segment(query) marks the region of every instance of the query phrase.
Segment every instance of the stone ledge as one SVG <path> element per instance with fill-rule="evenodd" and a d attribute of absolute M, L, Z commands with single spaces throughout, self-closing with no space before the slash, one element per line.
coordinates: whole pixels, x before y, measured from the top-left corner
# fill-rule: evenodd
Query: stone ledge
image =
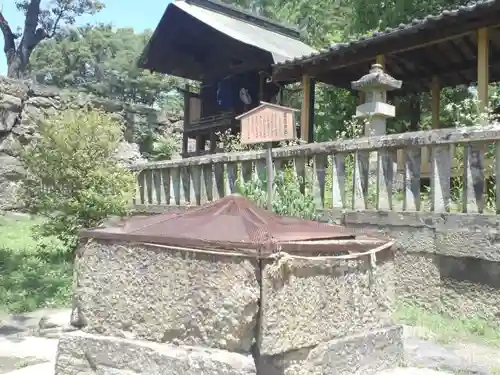
<path fill-rule="evenodd" d="M 343 215 L 343 223 L 347 225 L 352 224 L 364 224 L 381 226 L 431 228 L 441 230 L 465 229 L 480 230 L 500 229 L 500 225 L 499 218 L 495 215 L 463 213 L 444 213 L 430 212 L 392 211 L 363 210 L 365 211 L 346 211 Z"/>
<path fill-rule="evenodd" d="M 269 357 L 263 356 L 258 361 L 258 374 L 273 375 L 320 375 L 325 374 L 348 375 L 370 375 L 386 369 L 404 366 L 404 349 L 402 335 L 402 326 L 392 326 L 323 343 L 316 346 Z"/>
<path fill-rule="evenodd" d="M 71 375 L 97 373 L 103 375 L 140 375 L 162 374 L 205 375 L 255 375 L 256 371 L 253 357 L 227 351 L 194 347 L 175 346 L 164 344 L 88 334 L 80 331 L 66 334 L 60 338 L 55 368 L 55 375 Z"/>

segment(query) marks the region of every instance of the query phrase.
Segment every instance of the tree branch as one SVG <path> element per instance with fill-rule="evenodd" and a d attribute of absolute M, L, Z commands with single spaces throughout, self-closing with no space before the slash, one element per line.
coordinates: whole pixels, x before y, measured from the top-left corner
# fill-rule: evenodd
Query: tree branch
<path fill-rule="evenodd" d="M 4 51 L 6 55 L 8 60 L 9 60 L 9 55 L 13 54 L 14 53 L 16 48 L 15 41 L 16 38 L 11 29 L 7 21 L 4 17 L 2 12 L 0 10 L 0 30 L 1 30 L 4 37 Z"/>
<path fill-rule="evenodd" d="M 61 9 L 54 22 L 52 30 L 46 36 L 47 38 L 51 38 L 54 37 L 59 23 L 66 10 L 66 8 L 62 9 Z"/>

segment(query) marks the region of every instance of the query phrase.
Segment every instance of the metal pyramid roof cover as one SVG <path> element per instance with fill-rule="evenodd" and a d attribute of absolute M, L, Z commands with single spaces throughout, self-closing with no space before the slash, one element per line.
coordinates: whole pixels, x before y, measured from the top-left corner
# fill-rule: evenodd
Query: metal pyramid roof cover
<path fill-rule="evenodd" d="M 246 198 L 239 195 L 230 195 L 221 199 L 190 210 L 171 212 L 138 219 L 132 218 L 119 227 L 93 229 L 82 232 L 82 237 L 108 239 L 197 248 L 206 248 L 250 252 L 269 253 L 275 251 L 277 244 L 299 241 L 309 241 L 343 239 L 354 239 L 355 235 L 344 227 L 320 222 L 280 216 L 259 207 Z"/>

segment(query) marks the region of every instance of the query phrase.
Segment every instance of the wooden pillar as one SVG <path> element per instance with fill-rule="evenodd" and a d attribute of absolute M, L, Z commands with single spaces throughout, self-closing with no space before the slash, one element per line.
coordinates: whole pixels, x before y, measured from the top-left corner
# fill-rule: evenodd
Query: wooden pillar
<path fill-rule="evenodd" d="M 310 129 L 309 131 L 311 117 L 310 113 L 311 109 L 310 105 L 311 103 L 311 80 L 308 75 L 304 74 L 302 78 L 302 91 L 303 95 L 302 99 L 301 120 L 301 131 L 300 138 L 305 141 L 309 141 Z"/>
<path fill-rule="evenodd" d="M 309 122 L 308 135 L 307 142 L 309 143 L 314 143 L 315 125 L 314 121 L 315 115 L 315 91 L 316 83 L 315 79 L 311 79 L 310 82 L 309 108 Z"/>
<path fill-rule="evenodd" d="M 477 33 L 478 48 L 477 55 L 477 88 L 479 104 L 479 110 L 484 111 L 488 105 L 488 94 L 489 72 L 489 43 L 488 28 L 480 28 Z"/>
<path fill-rule="evenodd" d="M 182 148 L 182 157 L 186 157 L 187 156 L 188 148 L 188 137 L 186 133 L 184 132 L 183 131 Z"/>
<path fill-rule="evenodd" d="M 440 96 L 441 90 L 440 81 L 438 76 L 433 76 L 432 80 L 431 89 L 431 98 L 432 128 L 436 129 L 440 127 Z"/>
<path fill-rule="evenodd" d="M 210 135 L 210 152 L 211 154 L 215 153 L 215 152 L 217 145 L 217 137 L 215 133 L 216 132 L 211 132 Z"/>
<path fill-rule="evenodd" d="M 357 97 L 357 105 L 360 105 L 365 103 L 365 93 L 363 92 L 358 92 Z"/>
<path fill-rule="evenodd" d="M 205 136 L 197 134 L 199 135 L 196 135 L 196 155 L 200 155 L 202 150 L 203 152 L 205 148 L 204 140 L 204 137 Z"/>
<path fill-rule="evenodd" d="M 377 55 L 376 58 L 376 63 L 382 66 L 382 67 L 385 71 L 385 56 L 383 55 Z"/>
<path fill-rule="evenodd" d="M 186 154 L 187 156 L 188 148 L 188 138 L 186 134 L 186 131 L 190 124 L 190 88 L 189 84 L 185 84 L 184 91 L 184 108 L 183 129 L 183 133 L 182 154 L 184 158 Z"/>
<path fill-rule="evenodd" d="M 261 101 L 265 101 L 264 99 L 265 89 L 264 91 L 266 78 L 262 71 L 259 74 L 259 102 Z M 261 103 L 257 103 L 258 106 Z"/>
<path fill-rule="evenodd" d="M 281 86 L 278 93 L 278 97 L 277 104 L 284 106 L 284 88 L 282 87 Z"/>

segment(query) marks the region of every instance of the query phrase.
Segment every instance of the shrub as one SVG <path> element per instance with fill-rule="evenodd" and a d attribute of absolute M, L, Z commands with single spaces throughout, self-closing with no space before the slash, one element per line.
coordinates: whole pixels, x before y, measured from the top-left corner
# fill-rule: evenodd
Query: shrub
<path fill-rule="evenodd" d="M 151 155 L 151 159 L 156 161 L 167 160 L 171 160 L 175 154 L 178 154 L 180 150 L 180 145 L 182 141 L 178 134 L 173 134 L 169 135 L 164 135 L 158 136 L 154 139 L 152 147 Z"/>
<path fill-rule="evenodd" d="M 314 199 L 311 190 L 312 186 L 308 181 L 295 174 L 292 167 L 286 166 L 282 170 L 277 173 L 273 180 L 273 198 L 272 203 L 274 212 L 282 216 L 297 217 L 310 220 L 318 219 Z M 267 208 L 267 178 L 263 176 L 260 178 L 244 182 L 238 181 L 237 189 L 239 193 L 245 196 L 261 207 Z"/>
<path fill-rule="evenodd" d="M 110 115 L 99 110 L 91 109 L 69 110 L 51 117 L 39 125 L 39 136 L 23 151 L 22 160 L 27 175 L 21 186 L 21 199 L 32 213 L 41 214 L 49 219 L 39 228 L 42 235 L 55 235 L 71 248 L 77 245 L 77 233 L 82 228 L 96 227 L 109 215 L 125 215 L 134 187 L 134 175 L 118 162 L 115 156 L 116 149 L 123 138 L 123 125 Z"/>

